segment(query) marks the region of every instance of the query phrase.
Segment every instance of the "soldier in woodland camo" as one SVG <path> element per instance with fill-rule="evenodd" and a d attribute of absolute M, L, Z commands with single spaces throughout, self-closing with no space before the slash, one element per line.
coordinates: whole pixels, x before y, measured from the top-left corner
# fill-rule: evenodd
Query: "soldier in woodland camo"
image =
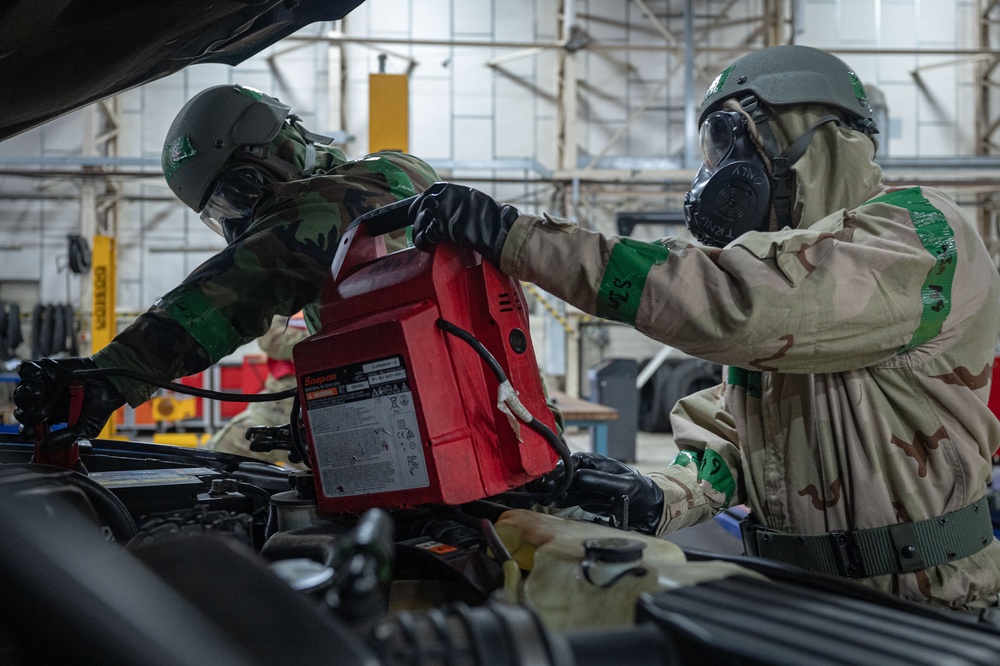
<path fill-rule="evenodd" d="M 20 414 L 26 425 L 65 415 L 65 400 L 51 401 L 52 386 L 68 387 L 70 371 L 97 367 L 127 369 L 168 380 L 200 372 L 267 331 L 275 315 L 291 316 L 304 308 L 311 330 L 317 330 L 317 301 L 336 250 L 339 237 L 347 225 L 362 213 L 416 194 L 435 181 L 436 174 L 423 160 L 397 152 L 381 152 L 350 162 L 339 149 L 324 145 L 329 139 L 308 131 L 280 100 L 240 85 L 215 86 L 199 93 L 182 108 L 168 132 L 161 157 L 164 175 L 173 192 L 227 240 L 229 246 L 193 271 L 179 286 L 170 291 L 91 359 L 46 360 L 26 364 L 22 371 Z M 79 428 L 80 434 L 95 437 L 114 409 L 126 402 L 134 406 L 147 400 L 155 388 L 133 379 L 87 379 L 86 425 Z M 386 239 L 390 250 L 407 246 L 406 231 Z"/>
<path fill-rule="evenodd" d="M 280 449 L 266 452 L 250 451 L 247 435 L 248 429 L 257 426 L 276 427 L 288 424 L 294 398 L 289 397 L 281 400 L 249 403 L 245 409 L 231 418 L 199 448 L 258 458 L 272 463 L 303 468 L 305 464 L 293 464 L 289 462 L 287 453 Z M 296 321 L 280 316 L 275 316 L 270 329 L 256 341 L 260 349 L 266 356 L 266 362 L 257 366 L 267 373 L 261 393 L 278 393 L 297 387 L 297 379 L 292 361 L 292 352 L 294 345 L 310 336 L 308 331 Z"/>
<path fill-rule="evenodd" d="M 578 453 L 576 479 L 566 501 L 595 510 L 628 493 L 632 527 L 659 535 L 708 520 L 731 506 L 747 503 L 759 522 L 746 526 L 745 542 L 751 553 L 859 581 L 902 598 L 952 609 L 973 610 L 995 605 L 1000 591 L 1000 545 L 993 536 L 985 494 L 992 475 L 991 456 L 1000 444 L 1000 423 L 986 406 L 1000 318 L 1000 277 L 980 237 L 958 206 L 941 192 L 927 187 L 886 187 L 874 159 L 874 128 L 863 86 L 842 61 L 820 50 L 786 45 L 752 53 L 721 73 L 703 102 L 701 138 L 705 162 L 686 201 L 688 225 L 703 245 L 671 237 L 652 244 L 605 236 L 549 216 L 524 215 L 477 192 L 453 185 L 434 185 L 409 207 L 417 247 L 452 241 L 478 251 L 517 279 L 531 281 L 587 312 L 630 324 L 654 339 L 727 367 L 719 385 L 682 400 L 670 414 L 679 454 L 671 465 L 646 477 L 615 461 Z"/>

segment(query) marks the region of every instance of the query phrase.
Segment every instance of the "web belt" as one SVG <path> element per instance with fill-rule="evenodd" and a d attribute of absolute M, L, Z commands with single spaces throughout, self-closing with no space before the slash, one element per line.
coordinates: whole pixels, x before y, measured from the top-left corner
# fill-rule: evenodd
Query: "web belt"
<path fill-rule="evenodd" d="M 741 521 L 741 531 L 747 554 L 790 564 L 816 572 L 856 579 L 880 575 L 915 571 L 965 558 L 980 551 L 993 541 L 993 528 L 987 501 L 983 498 L 966 507 L 944 515 L 916 522 L 902 523 L 876 528 L 837 531 L 821 534 L 799 535 L 772 530 L 750 518 Z"/>

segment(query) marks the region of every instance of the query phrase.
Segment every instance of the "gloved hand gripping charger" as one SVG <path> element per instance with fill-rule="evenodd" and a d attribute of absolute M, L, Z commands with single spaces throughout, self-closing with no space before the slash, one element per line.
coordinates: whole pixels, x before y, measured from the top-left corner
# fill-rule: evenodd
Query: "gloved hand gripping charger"
<path fill-rule="evenodd" d="M 545 437 L 498 409 L 498 380 L 467 340 L 442 329 L 441 319 L 475 337 L 492 355 L 516 391 L 520 403 L 538 421 L 554 431 L 554 419 L 548 409 L 530 337 L 525 299 L 519 284 L 472 251 L 442 244 L 429 253 L 412 248 L 387 255 L 382 234 L 408 226 L 408 199 L 362 216 L 343 235 L 321 305 L 322 332 L 296 345 L 293 353 L 320 511 L 335 513 L 360 512 L 373 507 L 404 507 L 425 504 L 458 504 L 498 494 L 523 484 L 553 469 L 559 457 Z"/>

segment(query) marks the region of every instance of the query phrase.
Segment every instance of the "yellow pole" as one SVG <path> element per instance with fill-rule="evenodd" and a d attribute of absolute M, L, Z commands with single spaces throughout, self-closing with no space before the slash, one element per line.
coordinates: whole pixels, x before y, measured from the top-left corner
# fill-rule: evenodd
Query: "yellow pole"
<path fill-rule="evenodd" d="M 408 107 L 408 76 L 404 74 L 390 74 L 380 73 L 369 75 L 369 153 L 385 150 L 408 152 L 408 130 L 409 126 Z"/>
<path fill-rule="evenodd" d="M 92 282 L 91 353 L 96 352 L 109 344 L 117 333 L 115 310 L 116 284 L 116 247 L 114 238 L 107 236 L 94 236 L 93 241 L 91 278 Z M 117 413 L 108 420 L 100 434 L 99 438 L 110 438 L 115 434 Z"/>

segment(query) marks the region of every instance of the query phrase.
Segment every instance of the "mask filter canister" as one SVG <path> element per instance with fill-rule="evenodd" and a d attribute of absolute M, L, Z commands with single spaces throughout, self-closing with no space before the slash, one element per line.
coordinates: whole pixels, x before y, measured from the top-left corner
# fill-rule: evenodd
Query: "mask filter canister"
<path fill-rule="evenodd" d="M 716 247 L 722 247 L 748 231 L 766 230 L 771 196 L 770 180 L 766 168 L 749 135 L 746 119 L 740 113 L 723 111 L 711 114 L 702 125 L 700 132 L 703 162 L 685 199 L 685 217 L 688 228 L 701 243 Z"/>

